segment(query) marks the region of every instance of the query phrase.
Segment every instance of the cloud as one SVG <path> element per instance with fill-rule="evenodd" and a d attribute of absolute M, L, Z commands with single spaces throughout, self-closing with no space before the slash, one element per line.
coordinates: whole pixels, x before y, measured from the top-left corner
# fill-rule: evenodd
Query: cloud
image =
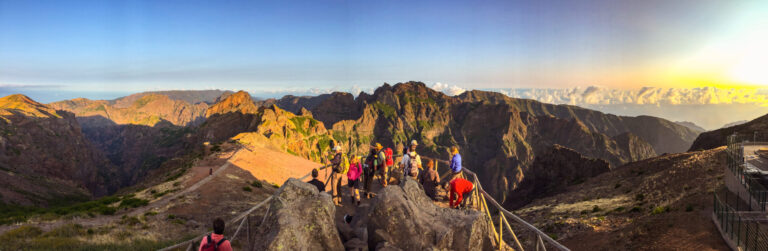
<path fill-rule="evenodd" d="M 734 89 L 709 87 L 691 88 L 669 88 L 647 87 L 627 90 L 602 88 L 594 86 L 584 88 L 580 87 L 557 89 L 521 88 L 505 89 L 493 89 L 510 97 L 532 99 L 548 103 L 578 105 L 611 105 L 626 104 L 649 105 L 690 105 L 713 104 L 751 104 L 768 105 L 768 92 L 764 89 L 742 88 Z"/>
<path fill-rule="evenodd" d="M 430 87 L 433 89 L 444 93 L 447 95 L 451 96 L 455 96 L 460 94 L 466 91 L 466 89 L 460 87 L 455 85 L 450 86 L 447 84 L 437 82 Z"/>

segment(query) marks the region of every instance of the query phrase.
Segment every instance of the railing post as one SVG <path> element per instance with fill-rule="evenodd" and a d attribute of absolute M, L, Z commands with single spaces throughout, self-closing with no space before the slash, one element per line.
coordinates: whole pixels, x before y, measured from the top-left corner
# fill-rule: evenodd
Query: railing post
<path fill-rule="evenodd" d="M 503 232 L 503 224 L 502 213 L 503 212 L 499 211 L 499 247 L 499 251 L 501 251 L 504 243 L 502 238 Z"/>

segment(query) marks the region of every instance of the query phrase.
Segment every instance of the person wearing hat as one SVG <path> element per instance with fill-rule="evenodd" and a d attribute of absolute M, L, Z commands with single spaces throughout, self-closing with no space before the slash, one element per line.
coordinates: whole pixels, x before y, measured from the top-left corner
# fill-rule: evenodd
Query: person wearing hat
<path fill-rule="evenodd" d="M 331 162 L 332 170 L 330 181 L 331 186 L 332 190 L 332 194 L 333 200 L 335 205 L 340 206 L 341 204 L 341 184 L 343 175 L 342 174 L 343 169 L 341 165 L 342 165 L 343 159 L 341 146 L 337 145 L 333 147 L 334 155 L 330 162 Z"/>
<path fill-rule="evenodd" d="M 360 195 L 358 190 L 360 182 L 360 177 L 363 170 L 361 164 L 360 157 L 352 156 L 348 173 L 347 174 L 348 185 L 350 189 L 352 201 L 358 205 L 360 204 Z"/>
<path fill-rule="evenodd" d="M 387 177 L 387 173 L 386 156 L 383 150 L 383 147 L 380 143 L 376 143 L 374 146 L 376 153 L 374 160 L 374 166 L 376 170 L 377 175 L 381 176 L 380 177 L 380 181 L 382 185 L 382 187 L 386 187 L 388 184 Z"/>
<path fill-rule="evenodd" d="M 420 157 L 417 153 L 416 150 L 418 143 L 416 140 L 412 140 L 409 149 L 408 153 L 404 155 L 400 163 L 400 164 L 403 169 L 403 177 L 410 177 L 416 179 L 418 175 L 420 169 L 422 169 L 422 161 Z"/>

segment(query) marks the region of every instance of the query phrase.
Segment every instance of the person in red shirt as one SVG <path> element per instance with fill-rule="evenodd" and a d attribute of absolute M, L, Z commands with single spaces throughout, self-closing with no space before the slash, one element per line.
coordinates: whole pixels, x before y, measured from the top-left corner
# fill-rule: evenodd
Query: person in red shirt
<path fill-rule="evenodd" d="M 202 238 L 199 250 L 200 251 L 214 250 L 219 251 L 233 251 L 230 241 L 225 238 L 223 234 L 225 227 L 224 221 L 220 218 L 216 218 L 213 223 L 214 232 Z"/>
<path fill-rule="evenodd" d="M 449 183 L 450 187 L 449 193 L 450 197 L 449 204 L 450 208 L 457 208 L 462 201 L 464 196 L 469 196 L 469 194 L 473 189 L 473 184 L 469 181 L 463 178 L 459 177 L 453 180 Z"/>

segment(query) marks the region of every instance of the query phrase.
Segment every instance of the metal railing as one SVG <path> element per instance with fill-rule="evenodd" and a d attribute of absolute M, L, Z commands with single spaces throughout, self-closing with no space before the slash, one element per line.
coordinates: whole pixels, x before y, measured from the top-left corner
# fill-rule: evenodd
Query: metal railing
<path fill-rule="evenodd" d="M 727 137 L 727 143 L 726 155 L 727 165 L 727 169 L 735 176 L 738 181 L 745 189 L 751 198 L 749 201 L 750 205 L 753 199 L 758 205 L 757 206 L 761 211 L 766 211 L 768 204 L 768 190 L 760 182 L 758 178 L 754 177 L 746 172 L 746 166 L 744 154 L 744 144 L 761 144 L 768 145 L 768 134 L 764 134 L 767 136 L 757 136 L 757 134 L 751 138 L 747 137 L 741 137 L 735 134 Z M 749 141 L 751 140 L 766 140 L 764 141 Z"/>
<path fill-rule="evenodd" d="M 746 251 L 751 250 L 768 250 L 768 231 L 756 220 L 752 217 L 748 217 L 750 212 L 738 211 L 728 204 L 728 200 L 724 201 L 714 192 L 714 208 L 713 213 L 717 224 L 724 238 L 728 238 L 737 249 Z"/>

